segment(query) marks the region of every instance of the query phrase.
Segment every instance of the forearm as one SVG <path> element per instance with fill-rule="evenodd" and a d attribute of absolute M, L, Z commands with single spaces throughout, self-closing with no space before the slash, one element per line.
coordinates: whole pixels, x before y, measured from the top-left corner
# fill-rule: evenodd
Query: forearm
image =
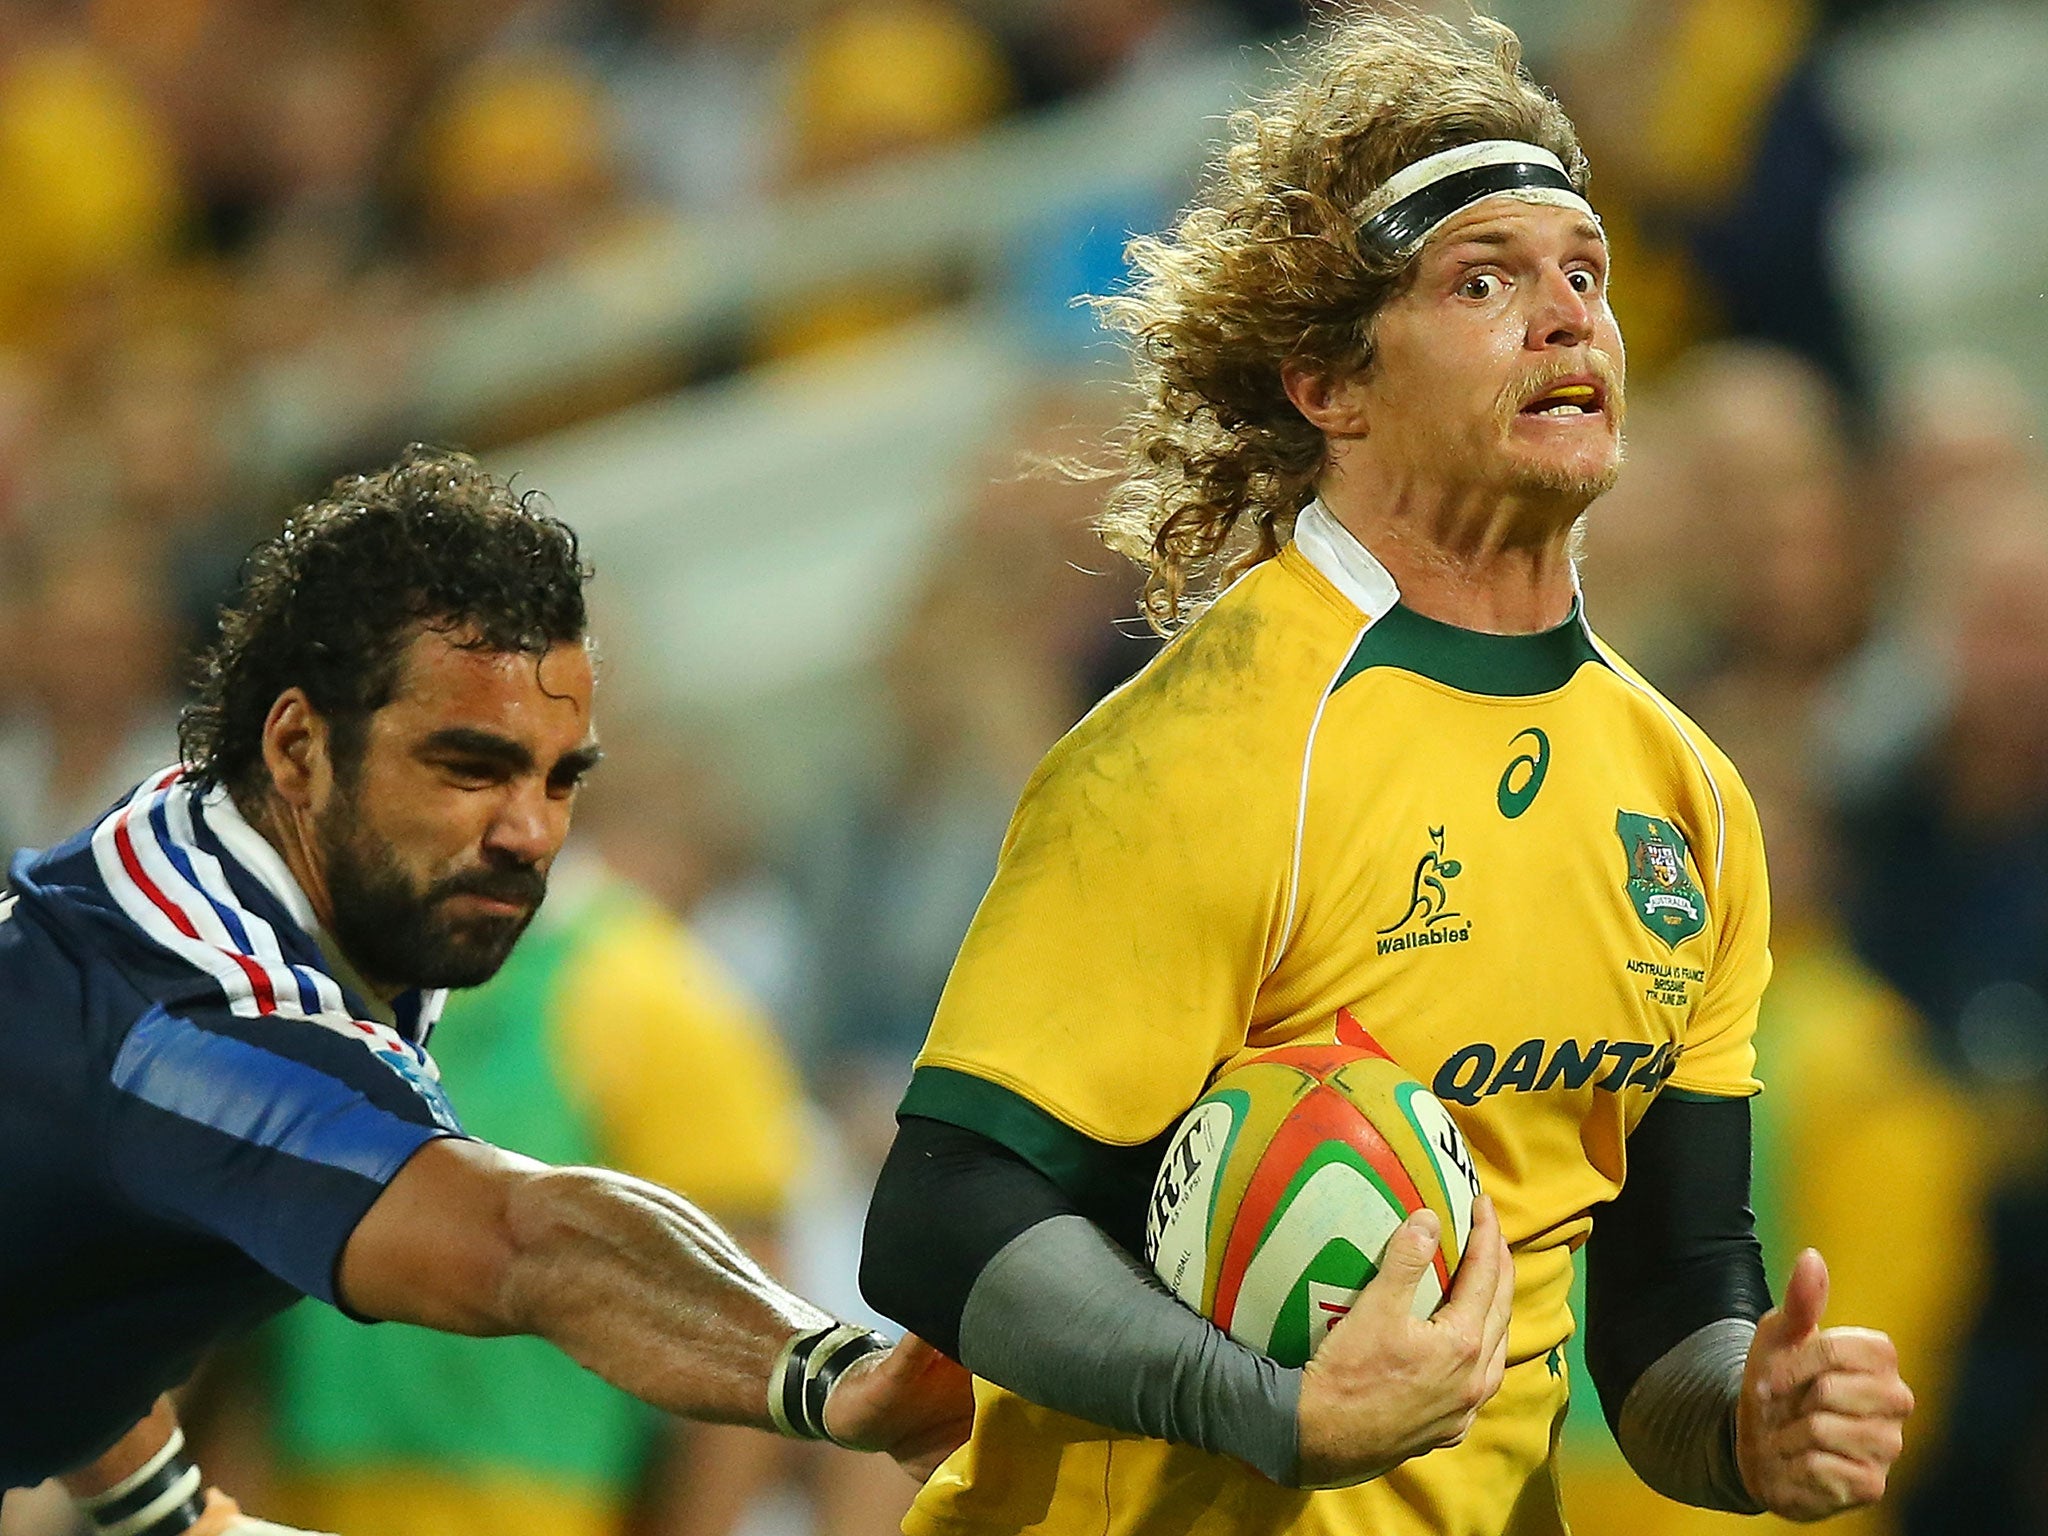
<path fill-rule="evenodd" d="M 148 1414 L 116 1442 L 84 1465 L 57 1479 L 74 1499 L 86 1499 L 110 1489 L 150 1462 L 178 1430 L 178 1415 L 167 1397 L 160 1397 Z"/>
<path fill-rule="evenodd" d="M 608 1382 L 669 1413 L 888 1452 L 922 1472 L 953 1448 L 971 1411 L 965 1376 L 913 1339 L 893 1347 L 861 1327 L 841 1323 L 773 1282 L 716 1223 L 687 1201 L 655 1185 L 594 1168 L 554 1168 L 482 1143 L 447 1136 L 422 1146 L 390 1181 L 348 1238 L 337 1267 L 335 1295 L 345 1309 L 366 1318 L 396 1320 L 454 1333 L 539 1335 Z"/>
<path fill-rule="evenodd" d="M 96 1460 L 61 1477 L 60 1481 L 98 1530 L 116 1532 L 123 1536 L 169 1536 L 190 1529 L 199 1519 L 207 1498 L 198 1469 L 184 1456 L 184 1438 L 169 1397 L 161 1397 L 147 1415 Z"/>
<path fill-rule="evenodd" d="M 988 1265 L 969 1293 L 960 1328 L 961 1360 L 969 1369 L 1034 1401 L 1110 1427 L 1236 1456 L 1283 1485 L 1297 1478 L 1297 1415 L 1302 1375 L 1248 1350 L 1175 1299 L 1132 1258 L 1083 1217 L 1071 1214 L 1043 1222 L 1013 1240 Z"/>
<path fill-rule="evenodd" d="M 548 1340 L 594 1373 L 658 1408 L 697 1418 L 767 1427 L 769 1384 L 778 1353 L 792 1338 L 830 1328 L 833 1318 L 774 1283 L 715 1222 L 687 1201 L 655 1185 L 597 1168 L 555 1168 L 480 1142 L 445 1138 L 422 1147 L 358 1224 L 341 1258 L 336 1293 L 356 1314 L 474 1335 L 533 1334 Z"/>
<path fill-rule="evenodd" d="M 1235 1342 L 1175 1299 L 1035 1170 L 976 1133 L 907 1117 L 876 1190 L 861 1278 L 871 1301 L 944 1347 L 973 1371 L 1036 1402 L 1101 1424 L 1238 1456 L 1283 1482 L 1294 1475 L 1298 1373 L 1283 1370 Z"/>
<path fill-rule="evenodd" d="M 647 1462 L 634 1501 L 645 1536 L 727 1536 L 739 1529 L 755 1500 L 784 1473 L 792 1447 L 743 1427 L 692 1423 L 671 1418 Z M 776 1223 L 764 1221 L 736 1222 L 720 1216 L 724 1230 L 765 1268 L 783 1270 L 784 1249 Z"/>
<path fill-rule="evenodd" d="M 1749 1338 L 1770 1301 L 1749 1203 L 1750 1135 L 1748 1103 L 1743 1100 L 1693 1102 L 1673 1097 L 1654 1104 L 1630 1138 L 1628 1182 L 1611 1206 L 1597 1214 L 1587 1252 L 1587 1360 L 1618 1445 L 1645 1483 L 1674 1499 L 1697 1506 L 1742 1512 L 1756 1509 L 1733 1460 L 1734 1415 Z"/>
<path fill-rule="evenodd" d="M 74 1499 L 92 1498 L 113 1488 L 150 1463 L 180 1429 L 171 1399 L 160 1396 L 150 1412 L 108 1450 L 88 1464 L 62 1475 L 59 1480 Z"/>
<path fill-rule="evenodd" d="M 523 1179 L 507 1201 L 506 1226 L 514 1254 L 504 1273 L 498 1302 L 507 1331 L 538 1334 L 611 1383 L 662 1409 L 692 1418 L 769 1428 L 766 1387 L 777 1354 L 792 1336 L 832 1325 L 833 1317 L 777 1285 L 713 1220 L 668 1190 L 605 1170 L 547 1169 Z"/>
<path fill-rule="evenodd" d="M 1672 1347 L 1643 1373 L 1626 1395 L 1617 1420 L 1616 1441 L 1644 1483 L 1670 1498 L 1694 1506 L 1745 1514 L 1762 1512 L 1762 1507 L 1745 1488 L 1736 1455 L 1736 1417 L 1746 1360 L 1756 1324 L 1732 1317 L 1704 1325 Z"/>

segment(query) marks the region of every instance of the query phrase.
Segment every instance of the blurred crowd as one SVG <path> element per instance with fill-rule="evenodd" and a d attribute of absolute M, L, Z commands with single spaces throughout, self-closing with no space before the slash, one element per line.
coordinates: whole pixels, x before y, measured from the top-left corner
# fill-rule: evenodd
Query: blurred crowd
<path fill-rule="evenodd" d="M 1808 1241 L 1835 1259 L 1839 1318 L 1891 1329 L 1923 1401 L 1898 1499 L 1857 1529 L 1909 1536 L 2048 1531 L 2048 612 L 2048 403 L 1982 357 L 1931 353 L 1907 381 L 1878 378 L 1859 345 L 1828 256 L 1826 210 L 1851 162 L 1818 85 L 1836 31 L 1877 6 L 1740 0 L 1553 8 L 1502 4 L 1586 133 L 1631 351 L 1630 467 L 1586 530 L 1583 576 L 1593 625 L 1728 748 L 1759 800 L 1772 865 L 1778 978 L 1765 1007 L 1757 1194 L 1775 1279 Z M 0 656 L 0 847 L 37 846 L 70 832 L 172 751 L 181 664 L 254 536 L 341 463 L 280 464 L 251 446 L 268 363 L 316 355 L 365 396 L 380 390 L 434 304 L 523 282 L 666 220 L 717 221 L 865 165 L 965 138 L 1198 52 L 1300 28 L 1295 0 L 16 0 L 0 18 Z M 690 926 L 691 976 L 746 1015 L 764 1053 L 728 1145 L 807 1144 L 809 1159 L 761 1157 L 730 1215 L 807 1288 L 851 1313 L 858 1214 L 901 1086 L 1026 774 L 1056 736 L 1150 654 L 1130 576 L 1086 532 L 1098 489 L 1042 467 L 1099 445 L 1117 406 L 1105 390 L 1060 380 L 985 453 L 985 464 L 880 667 L 877 771 L 830 778 L 800 826 L 760 826 L 739 770 L 706 758 L 672 720 L 616 711 L 580 830 L 587 857 Z M 839 1463 L 777 1454 L 694 1499 L 672 1452 L 616 1461 L 612 1523 L 560 1529 L 886 1531 L 909 1489 L 854 1484 Z M 908 314 L 935 296 L 872 290 L 760 323 L 724 357 L 680 356 L 564 400 L 537 377 L 525 406 L 471 425 L 483 447 Z M 1597 1416 L 1572 1431 L 1585 1531 L 1678 1532 L 1719 1528 L 1631 1491 L 1599 1447 Z M 219 1476 L 270 1485 L 261 1414 L 216 1415 Z M 223 1366 L 215 1404 L 260 1403 L 271 1343 Z M 406 424 L 388 421 L 350 449 L 358 466 L 388 458 Z M 0 1523 L 9 1536 L 64 1528 L 15 1499 Z M 593 1108 L 587 1145 L 613 1145 Z"/>
<path fill-rule="evenodd" d="M 440 304 L 552 271 L 680 220 L 703 228 L 860 165 L 941 145 L 1177 55 L 1270 26 L 1257 0 L 1032 0 L 1026 4 L 936 0 L 407 0 L 368 5 L 282 0 L 23 0 L 0 8 L 0 198 L 10 215 L 0 255 L 0 598 L 33 647 L 43 630 L 27 616 L 95 582 L 91 551 L 118 547 L 136 582 L 167 594 L 176 634 L 201 627 L 262 520 L 338 471 L 381 459 L 419 430 L 374 408 L 432 337 L 423 320 Z M 767 317 L 733 357 L 662 357 L 565 402 L 539 373 L 519 406 L 465 426 L 465 443 L 478 448 L 760 355 L 859 329 L 906 310 L 907 296 L 869 292 L 803 316 Z M 335 446 L 332 461 L 277 463 L 264 442 L 270 365 L 310 357 L 340 396 L 363 401 L 363 440 Z M 75 758 L 52 768 L 87 801 L 113 773 Z"/>
<path fill-rule="evenodd" d="M 2048 1530 L 2037 1452 L 2048 1443 L 2048 1367 L 2039 1320 L 2048 1301 L 2042 1124 L 2048 1105 L 2048 463 L 2036 440 L 2040 406 L 1995 365 L 1938 357 L 1910 384 L 1860 412 L 1809 358 L 1752 342 L 1700 346 L 1631 404 L 1628 469 L 1588 521 L 1583 568 L 1589 618 L 1731 753 L 1758 803 L 1772 873 L 1774 974 L 1759 1031 L 1757 1205 L 1774 1282 L 1801 1246 L 1817 1245 L 1834 1261 L 1838 1315 L 1892 1331 L 1921 1400 L 1896 1507 L 1857 1528 L 1924 1533 Z M 1647 1517 L 1616 1529 L 1711 1530 L 1714 1517 L 1657 1525 Z"/>

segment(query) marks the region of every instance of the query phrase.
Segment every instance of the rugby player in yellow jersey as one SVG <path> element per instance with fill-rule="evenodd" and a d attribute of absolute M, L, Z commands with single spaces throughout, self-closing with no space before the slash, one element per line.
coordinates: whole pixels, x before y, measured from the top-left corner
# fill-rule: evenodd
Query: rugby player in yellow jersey
<path fill-rule="evenodd" d="M 1690 1504 L 1815 1518 L 1880 1497 L 1912 1400 L 1881 1333 L 1820 1326 L 1827 1271 L 1807 1252 L 1772 1311 L 1747 1200 L 1752 1031 L 1769 969 L 1764 861 L 1754 808 L 1729 762 L 1586 627 L 1571 554 L 1572 529 L 1620 468 L 1624 361 L 1584 159 L 1563 111 L 1521 73 L 1512 33 L 1394 13 L 1340 26 L 1277 97 L 1238 119 L 1208 195 L 1164 238 L 1136 242 L 1137 281 L 1106 309 L 1132 335 L 1142 389 L 1105 532 L 1149 565 L 1155 616 L 1172 623 L 1211 573 L 1232 578 L 1152 665 L 1054 748 L 1027 789 L 931 1030 L 871 1212 L 863 1276 L 872 1298 L 978 1373 L 976 1433 L 928 1482 L 905 1526 L 915 1536 L 1008 1532 L 1524 1536 L 1563 1531 L 1554 1470 L 1573 1249 L 1586 1247 L 1590 1371 L 1621 1445 L 1646 1482 Z M 1407 1302 L 1437 1236 L 1434 1217 L 1411 1218 L 1358 1305 L 1299 1373 L 1254 1356 L 1165 1296 L 1130 1255 L 1163 1136 L 1216 1072 L 1248 1052 L 1330 1036 L 1343 1008 L 1453 1107 L 1487 1190 L 1457 1282 L 1432 1319 L 1411 1320 Z"/>

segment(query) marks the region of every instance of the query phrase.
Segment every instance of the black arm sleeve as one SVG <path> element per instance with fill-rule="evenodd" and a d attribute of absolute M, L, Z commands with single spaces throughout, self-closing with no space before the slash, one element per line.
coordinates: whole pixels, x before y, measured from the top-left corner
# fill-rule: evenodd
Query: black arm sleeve
<path fill-rule="evenodd" d="M 871 1205 L 861 1276 L 867 1298 L 982 1376 L 1034 1402 L 1110 1427 L 1235 1456 L 1285 1485 L 1299 1477 L 1297 1421 L 1301 1376 L 1237 1343 L 1175 1298 L 1131 1252 L 1046 1171 L 977 1131 L 906 1114 Z M 1106 1149 L 1078 1179 L 1110 1211 L 1123 1209 L 1122 1187 L 1157 1156 L 1150 1148 Z"/>
<path fill-rule="evenodd" d="M 1628 1141 L 1628 1167 L 1623 1189 L 1612 1203 L 1597 1212 L 1586 1248 L 1587 1310 L 1586 1358 L 1608 1423 L 1617 1432 L 1623 1403 L 1646 1369 L 1697 1329 L 1721 1319 L 1757 1320 L 1771 1305 L 1750 1199 L 1751 1123 L 1747 1098 L 1713 1098 L 1666 1089 L 1646 1113 Z"/>
<path fill-rule="evenodd" d="M 867 1218 L 860 1272 L 861 1290 L 870 1304 L 958 1360 L 960 1321 L 971 1289 L 991 1259 L 1022 1232 L 1055 1216 L 1080 1213 L 1056 1185 L 1007 1148 L 975 1132 L 918 1116 L 904 1116 L 878 1181 Z"/>

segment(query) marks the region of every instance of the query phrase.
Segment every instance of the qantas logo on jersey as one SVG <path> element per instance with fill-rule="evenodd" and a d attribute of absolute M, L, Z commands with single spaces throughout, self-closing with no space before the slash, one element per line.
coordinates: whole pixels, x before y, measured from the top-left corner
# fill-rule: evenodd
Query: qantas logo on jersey
<path fill-rule="evenodd" d="M 1435 945 L 1464 941 L 1470 938 L 1471 924 L 1453 906 L 1447 883 L 1462 874 L 1462 862 L 1445 856 L 1445 827 L 1429 827 L 1430 847 L 1418 858 L 1411 880 L 1411 896 L 1405 912 L 1392 923 L 1378 930 L 1377 952 L 1382 955 Z"/>
<path fill-rule="evenodd" d="M 1588 1085 L 1615 1093 L 1627 1087 L 1656 1091 L 1675 1071 L 1684 1048 L 1669 1042 L 1653 1046 L 1643 1041 L 1597 1039 L 1589 1044 L 1571 1038 L 1554 1043 L 1534 1037 L 1519 1044 L 1503 1058 L 1491 1042 L 1474 1042 L 1453 1053 L 1438 1070 L 1430 1086 L 1438 1098 L 1468 1106 L 1503 1091 L 1543 1091 L 1559 1086 L 1575 1090 Z"/>

